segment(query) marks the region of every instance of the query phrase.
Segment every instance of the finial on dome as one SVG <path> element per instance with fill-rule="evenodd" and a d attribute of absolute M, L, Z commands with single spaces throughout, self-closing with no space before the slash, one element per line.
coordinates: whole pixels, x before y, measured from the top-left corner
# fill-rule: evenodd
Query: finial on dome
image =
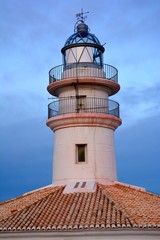
<path fill-rule="evenodd" d="M 81 9 L 81 13 L 76 14 L 77 21 L 74 27 L 74 32 L 78 31 L 76 32 L 82 32 L 80 31 L 84 32 L 88 32 L 88 27 L 84 22 L 87 17 L 87 14 L 90 12 L 83 12 L 83 9 Z"/>
<path fill-rule="evenodd" d="M 89 14 L 88 13 L 90 12 L 86 12 L 84 13 L 83 11 L 83 7 L 81 10 L 81 13 L 76 14 L 77 20 L 78 21 L 80 21 L 84 23 L 84 22 L 87 17 L 88 16 L 83 14 Z"/>

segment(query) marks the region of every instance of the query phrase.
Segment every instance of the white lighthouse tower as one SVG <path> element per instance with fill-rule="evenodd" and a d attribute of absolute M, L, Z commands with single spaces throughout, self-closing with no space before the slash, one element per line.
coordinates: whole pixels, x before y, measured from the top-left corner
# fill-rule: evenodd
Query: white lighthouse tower
<path fill-rule="evenodd" d="M 75 26 L 75 31 L 67 40 L 61 51 L 63 58 L 63 64 L 52 68 L 49 73 L 49 84 L 47 88 L 48 92 L 56 98 L 48 107 L 48 117 L 47 124 L 54 132 L 53 176 L 53 184 L 58 185 L 66 185 L 73 186 L 74 190 L 79 184 L 83 188 L 86 186 L 94 186 L 95 182 L 106 184 L 111 184 L 117 180 L 114 141 L 114 131 L 121 123 L 119 116 L 119 104 L 109 99 L 109 97 L 115 94 L 119 91 L 120 87 L 118 83 L 118 72 L 116 68 L 110 65 L 103 63 L 103 54 L 105 50 L 95 35 L 90 33 L 88 26 L 85 23 L 84 12 L 77 14 L 78 21 Z"/>

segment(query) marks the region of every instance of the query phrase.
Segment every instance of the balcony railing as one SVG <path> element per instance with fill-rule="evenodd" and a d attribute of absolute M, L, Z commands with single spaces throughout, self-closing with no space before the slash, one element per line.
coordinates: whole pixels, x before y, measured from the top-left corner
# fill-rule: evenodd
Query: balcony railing
<path fill-rule="evenodd" d="M 103 66 L 93 63 L 88 63 L 83 62 L 85 63 L 72 63 L 65 65 L 60 65 L 53 68 L 49 71 L 49 83 L 51 83 L 57 81 L 58 81 L 69 78 L 88 77 L 105 78 L 103 79 L 111 80 L 115 82 L 118 82 L 118 70 L 114 67 L 110 65 L 106 64 L 103 64 Z"/>
<path fill-rule="evenodd" d="M 48 118 L 50 118 L 58 115 L 74 113 L 100 113 L 112 115 L 119 117 L 119 105 L 116 101 L 100 98 L 91 97 L 81 96 L 76 96 L 78 97 L 73 97 L 63 98 L 50 103 L 48 106 Z"/>

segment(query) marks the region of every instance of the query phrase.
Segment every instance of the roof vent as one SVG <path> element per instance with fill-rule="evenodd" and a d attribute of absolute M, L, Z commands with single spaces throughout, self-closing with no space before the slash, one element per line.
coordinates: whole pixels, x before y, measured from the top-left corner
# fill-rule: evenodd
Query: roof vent
<path fill-rule="evenodd" d="M 74 182 L 76 181 L 72 181 L 68 183 L 65 188 L 63 192 L 64 193 L 82 192 L 94 192 L 96 189 L 96 185 L 95 181 L 80 181 Z"/>
<path fill-rule="evenodd" d="M 75 186 L 74 187 L 74 188 L 78 188 L 80 182 L 76 182 Z"/>

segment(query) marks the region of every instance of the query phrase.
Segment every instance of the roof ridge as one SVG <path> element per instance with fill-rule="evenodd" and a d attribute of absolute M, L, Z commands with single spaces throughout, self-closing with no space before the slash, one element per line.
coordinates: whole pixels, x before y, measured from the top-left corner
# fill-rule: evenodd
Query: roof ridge
<path fill-rule="evenodd" d="M 159 196 L 158 194 L 147 191 L 145 188 L 134 185 L 132 185 L 116 181 L 114 182 L 114 186 L 118 185 L 116 186 L 122 186 L 128 188 L 132 190 L 138 190 L 136 191 L 141 192 L 145 194 L 153 196 L 153 195 L 159 198 L 160 198 L 160 194 Z"/>
<path fill-rule="evenodd" d="M 146 192 L 146 189 L 145 188 L 134 185 L 121 182 L 117 181 L 116 182 L 115 180 L 114 185 L 118 185 L 131 188 L 132 189 L 133 189 L 141 191 Z"/>
<path fill-rule="evenodd" d="M 8 200 L 6 200 L 2 202 L 0 202 L 0 206 L 7 203 L 14 201 L 27 196 L 28 195 L 34 194 L 36 192 L 41 191 L 48 188 L 53 188 L 53 185 L 49 185 L 47 186 L 33 190 L 32 190 L 28 192 L 24 193 L 21 195 L 14 198 L 12 198 Z"/>
<path fill-rule="evenodd" d="M 118 211 L 120 211 L 124 216 L 125 217 L 130 221 L 131 225 L 135 226 L 134 227 L 138 225 L 135 220 L 133 220 L 129 213 L 125 210 L 127 209 L 122 208 L 124 207 L 120 205 L 115 198 L 111 196 L 110 192 L 106 189 L 106 185 L 100 184 L 99 183 L 97 184 L 100 188 L 101 190 L 104 186 L 104 189 L 102 191 L 103 194 L 105 191 L 105 196 L 114 203 L 114 204 Z M 114 185 L 115 184 L 111 185 L 114 186 Z"/>

